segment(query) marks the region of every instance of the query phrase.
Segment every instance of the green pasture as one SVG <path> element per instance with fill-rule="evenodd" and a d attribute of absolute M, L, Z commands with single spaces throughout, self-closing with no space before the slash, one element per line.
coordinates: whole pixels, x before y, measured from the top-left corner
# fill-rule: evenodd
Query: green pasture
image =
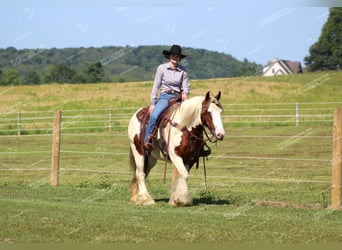
<path fill-rule="evenodd" d="M 167 167 L 166 184 L 163 183 L 164 163 L 160 161 L 152 171 L 147 182 L 151 194 L 156 200 L 156 205 L 144 207 L 130 204 L 128 188 L 132 175 L 129 168 L 127 133 L 125 127 L 128 118 L 137 107 L 147 104 L 151 82 L 141 83 L 73 85 L 54 85 L 7 87 L 0 88 L 0 116 L 3 121 L 13 118 L 12 132 L 7 122 L 0 122 L 0 130 L 9 130 L 0 134 L 0 242 L 30 243 L 35 242 L 60 242 L 185 243 L 342 243 L 342 211 L 328 209 L 330 204 L 332 141 L 332 115 L 334 104 L 330 104 L 322 111 L 329 116 L 319 119 L 324 121 L 304 121 L 296 127 L 292 118 L 285 122 L 234 120 L 230 117 L 224 118 L 227 136 L 223 141 L 211 146 L 212 154 L 206 163 L 208 189 L 205 188 L 202 159 L 198 170 L 194 167 L 190 172 L 189 187 L 194 203 L 193 207 L 173 208 L 167 204 L 170 186 L 171 164 Z M 192 81 L 192 95 L 199 95 L 210 89 L 213 93 L 222 90 L 222 103 L 225 108 L 224 115 L 231 115 L 228 110 L 235 109 L 236 114 L 242 114 L 249 108 L 267 115 L 268 103 L 274 106 L 282 103 L 341 102 L 342 76 L 340 72 L 325 72 L 284 77 L 219 79 Z M 55 110 L 62 110 L 63 116 L 60 167 L 60 186 L 50 187 L 51 149 L 52 142 L 51 131 L 52 118 Z M 23 121 L 23 135 L 16 135 L 16 116 L 19 109 L 25 119 L 33 115 L 45 118 L 34 124 L 28 119 Z M 81 123 L 75 117 L 88 109 L 95 109 L 84 114 L 90 117 Z M 114 117 L 112 130 L 108 130 L 108 119 L 111 108 Z M 246 104 L 245 108 L 236 106 Z"/>
<path fill-rule="evenodd" d="M 341 215 L 339 211 L 305 208 L 279 207 L 262 206 L 252 202 L 243 204 L 229 203 L 223 198 L 217 197 L 213 200 L 199 192 L 194 194 L 195 205 L 188 208 L 175 208 L 169 207 L 164 199 L 165 187 L 152 187 L 152 191 L 157 199 L 157 205 L 146 207 L 139 207 L 131 205 L 127 201 L 125 185 L 119 184 L 104 188 L 92 186 L 63 185 L 57 188 L 53 188 L 47 185 L 32 186 L 15 184 L 1 186 L 1 242 L 43 242 L 47 243 L 60 242 L 111 242 L 136 243 L 141 242 L 176 243 L 253 243 L 257 242 L 280 243 L 332 243 L 341 242 Z"/>
<path fill-rule="evenodd" d="M 149 104 L 150 93 L 153 80 L 147 82 L 118 83 L 106 84 L 51 84 L 32 86 L 0 86 L 0 113 L 16 113 L 17 111 L 28 112 L 33 111 L 50 112 L 59 110 L 110 109 L 108 108 L 118 109 L 143 106 Z M 267 77 L 245 77 L 202 80 L 191 80 L 191 95 L 203 95 L 208 91 L 215 95 L 218 91 L 222 91 L 222 103 L 226 105 L 240 103 L 268 103 L 323 102 L 332 102 L 341 101 L 340 95 L 342 76 L 342 72 L 319 72 L 317 73 L 311 73 L 287 76 Z"/>

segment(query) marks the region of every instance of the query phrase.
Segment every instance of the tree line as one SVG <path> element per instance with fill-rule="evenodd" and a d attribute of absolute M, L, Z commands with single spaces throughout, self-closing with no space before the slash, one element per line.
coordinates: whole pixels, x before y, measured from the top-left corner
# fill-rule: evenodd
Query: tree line
<path fill-rule="evenodd" d="M 168 46 L 158 46 L 120 47 L 108 46 L 99 48 L 66 48 L 60 49 L 52 48 L 48 49 L 44 48 L 18 50 L 12 47 L 4 49 L 0 49 L 0 85 L 40 84 L 51 83 L 87 83 L 110 82 L 145 81 L 152 81 L 157 66 L 166 61 L 161 52 L 164 49 L 168 49 Z M 180 62 L 187 68 L 191 79 L 205 79 L 221 77 L 227 77 L 257 75 L 261 73 L 262 69 L 261 65 L 250 62 L 246 59 L 242 62 L 227 54 L 209 51 L 201 49 L 183 48 L 188 56 Z"/>

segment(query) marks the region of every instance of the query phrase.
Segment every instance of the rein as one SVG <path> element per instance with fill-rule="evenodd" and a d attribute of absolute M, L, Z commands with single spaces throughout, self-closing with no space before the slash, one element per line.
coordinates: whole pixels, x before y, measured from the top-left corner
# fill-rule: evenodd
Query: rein
<path fill-rule="evenodd" d="M 206 128 L 207 127 L 203 126 L 203 130 L 205 135 L 207 139 L 204 139 L 199 137 L 193 133 L 186 129 L 187 133 L 191 136 L 197 140 L 202 142 L 204 147 L 205 146 L 208 147 L 206 143 L 208 140 L 211 143 L 217 143 L 217 139 L 213 140 L 214 136 L 213 136 L 210 138 L 206 130 Z M 204 174 L 205 184 L 206 192 L 208 188 L 207 185 L 207 178 L 206 171 L 205 156 L 202 156 L 203 160 L 203 168 Z M 197 163 L 197 169 L 198 167 L 198 161 Z"/>
<path fill-rule="evenodd" d="M 171 127 L 169 128 L 168 139 L 166 145 L 165 159 L 164 170 L 164 175 L 163 182 L 165 185 L 166 179 L 167 164 L 168 154 L 168 146 L 170 141 Z M 172 127 L 176 127 L 177 125 L 178 124 L 172 121 L 174 117 L 176 112 L 173 112 L 172 117 L 167 119 L 169 120 L 168 121 Z"/>
<path fill-rule="evenodd" d="M 210 137 L 209 136 L 205 126 L 203 126 L 203 130 L 206 137 L 206 139 L 199 137 L 187 129 L 188 128 L 183 129 L 183 131 L 185 130 L 191 137 L 196 139 L 197 140 L 202 142 L 204 147 L 205 144 L 208 147 L 206 144 L 207 140 L 208 141 L 211 143 L 217 143 L 217 139 L 214 136 Z M 165 160 L 164 171 L 163 182 L 165 185 L 166 179 L 167 166 L 168 150 L 168 146 L 170 141 L 171 127 L 175 127 L 178 125 L 178 124 L 172 121 L 173 116 L 171 119 L 169 117 L 168 122 L 169 122 L 171 126 L 169 129 L 168 138 L 166 145 L 166 151 Z M 203 156 L 203 161 L 204 173 L 205 185 L 207 191 L 207 177 L 206 173 L 205 156 Z M 198 161 L 197 163 L 197 169 L 198 167 Z M 199 155 L 198 159 L 200 157 Z"/>
<path fill-rule="evenodd" d="M 206 128 L 207 127 L 203 126 L 204 130 L 203 128 L 204 133 L 207 138 L 208 139 L 204 139 L 197 136 L 189 131 L 187 132 L 196 139 L 204 142 L 209 141 L 211 143 L 217 143 L 217 138 L 216 140 L 215 136 L 209 137 L 208 132 L 207 134 Z M 214 141 L 213 139 L 214 137 Z"/>

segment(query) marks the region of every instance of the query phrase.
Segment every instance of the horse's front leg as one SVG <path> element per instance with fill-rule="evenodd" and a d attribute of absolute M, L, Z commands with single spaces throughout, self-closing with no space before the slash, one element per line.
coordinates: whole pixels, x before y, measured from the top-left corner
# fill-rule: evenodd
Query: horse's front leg
<path fill-rule="evenodd" d="M 171 193 L 170 197 L 169 204 L 173 206 L 191 206 L 192 204 L 192 198 L 188 190 L 188 175 L 189 173 L 187 169 L 184 165 L 182 159 L 179 157 L 175 157 L 177 158 L 173 160 L 174 165 L 172 169 L 172 180 Z"/>

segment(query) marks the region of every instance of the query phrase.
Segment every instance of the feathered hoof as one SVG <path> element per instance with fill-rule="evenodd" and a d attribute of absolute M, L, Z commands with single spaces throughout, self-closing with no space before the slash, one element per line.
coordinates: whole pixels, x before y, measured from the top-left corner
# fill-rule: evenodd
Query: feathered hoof
<path fill-rule="evenodd" d="M 188 196 L 182 196 L 184 197 L 179 197 L 175 199 L 170 199 L 169 204 L 170 205 L 174 207 L 181 207 L 192 206 L 193 202 L 192 204 L 192 198 Z"/>
<path fill-rule="evenodd" d="M 155 203 L 154 199 L 149 196 L 137 196 L 137 198 L 135 202 L 136 205 L 151 205 L 155 204 Z"/>

